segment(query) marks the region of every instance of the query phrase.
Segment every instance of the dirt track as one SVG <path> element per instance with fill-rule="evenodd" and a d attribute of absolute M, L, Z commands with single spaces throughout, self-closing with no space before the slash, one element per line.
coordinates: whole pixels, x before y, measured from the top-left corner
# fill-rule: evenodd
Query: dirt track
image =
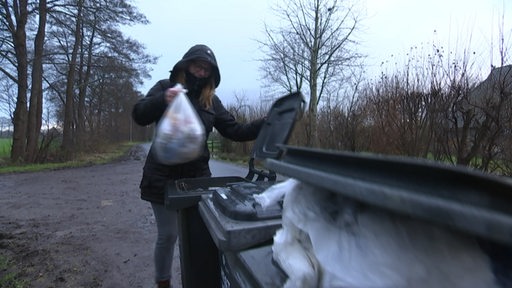
<path fill-rule="evenodd" d="M 138 186 L 140 180 L 145 152 L 140 148 L 131 152 L 129 157 L 116 163 L 80 168 L 42 172 L 5 175 L 0 175 L 0 255 L 7 255 L 16 260 L 16 267 L 12 267 L 13 271 L 21 271 L 19 275 L 28 283 L 28 287 L 154 287 L 152 254 L 156 230 L 152 211 L 149 202 L 140 200 Z M 180 287 L 179 260 L 176 254 L 173 269 L 174 287 Z M 9 271 L 0 271 L 0 277 Z"/>

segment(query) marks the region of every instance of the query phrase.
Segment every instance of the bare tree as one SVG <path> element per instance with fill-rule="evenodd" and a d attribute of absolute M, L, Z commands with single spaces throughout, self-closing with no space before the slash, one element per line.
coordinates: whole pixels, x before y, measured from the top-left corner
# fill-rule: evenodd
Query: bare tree
<path fill-rule="evenodd" d="M 364 135 L 363 118 L 361 107 L 363 97 L 359 97 L 361 93 L 360 88 L 363 83 L 364 76 L 361 70 L 360 73 L 355 73 L 350 77 L 350 81 L 339 89 L 341 90 L 333 91 L 324 98 L 325 105 L 321 105 L 318 112 L 318 143 L 320 148 L 324 148 L 340 150 L 359 151 L 364 150 L 366 140 L 360 137 Z"/>
<path fill-rule="evenodd" d="M 29 13 L 27 0 L 21 0 L 9 1 L 5 0 L 1 2 L 2 6 L 2 22 L 4 35 L 2 35 L 2 44 L 3 48 L 8 47 L 13 48 L 14 54 L 7 49 L 2 51 L 4 55 L 4 61 L 9 61 L 15 70 L 15 74 L 2 67 L 0 70 L 18 86 L 16 105 L 13 122 L 14 126 L 13 137 L 13 141 L 11 153 L 11 160 L 16 162 L 23 160 L 26 146 L 27 118 L 28 113 L 27 106 L 28 76 L 28 68 L 27 35 L 26 29 Z"/>
<path fill-rule="evenodd" d="M 288 92 L 299 90 L 304 92 L 308 89 L 309 95 L 307 130 L 307 146 L 318 146 L 317 138 L 317 116 L 318 106 L 323 95 L 330 92 L 329 87 L 333 85 L 339 85 L 339 80 L 345 75 L 344 70 L 354 65 L 362 57 L 355 49 L 355 33 L 359 20 L 355 6 L 350 5 L 348 1 L 330 0 L 286 0 L 283 6 L 276 6 L 275 10 L 278 17 L 282 20 L 283 26 L 277 28 L 265 27 L 266 40 L 260 42 L 265 50 L 266 58 L 262 59 L 263 64 L 262 70 L 266 79 Z"/>
<path fill-rule="evenodd" d="M 86 126 L 88 113 L 95 114 L 88 111 L 88 98 L 97 78 L 90 75 L 109 74 L 109 79 L 118 79 L 109 83 L 118 89 L 107 91 L 111 96 L 115 95 L 119 106 L 112 113 L 119 113 L 119 109 L 128 110 L 128 104 L 137 97 L 136 86 L 142 82 L 142 78 L 148 76 L 146 65 L 155 62 L 155 58 L 146 54 L 142 45 L 135 40 L 125 38 L 120 31 L 120 25 L 146 24 L 148 19 L 126 0 L 62 0 L 6 1 L 0 0 L 0 73 L 6 76 L 1 83 L 9 81 L 8 89 L 4 89 L 0 100 L 11 115 L 14 129 L 11 160 L 31 162 L 42 158 L 37 156 L 42 121 L 43 99 L 58 99 L 53 105 L 57 111 L 58 123 L 63 129 L 62 153 L 71 156 L 71 152 L 77 148 L 76 143 L 85 143 L 85 134 L 90 132 Z M 9 87 L 15 87 L 17 97 L 7 96 Z M 15 109 L 10 108 L 11 103 L 15 103 Z M 129 124 L 131 119 L 127 116 L 125 120 Z M 106 68 L 101 65 L 111 65 Z M 111 119 L 118 119 L 114 115 Z M 33 46 L 27 44 L 33 42 Z"/>
<path fill-rule="evenodd" d="M 48 83 L 53 100 L 57 100 L 58 116 L 63 128 L 63 135 L 62 150 L 68 158 L 72 156 L 74 150 L 79 150 L 88 146 L 87 139 L 91 140 L 91 136 L 101 136 L 93 130 L 103 128 L 96 120 L 103 121 L 108 120 L 103 116 L 113 116 L 108 113 L 117 113 L 116 109 L 110 110 L 108 98 L 118 100 L 120 106 L 123 99 L 131 100 L 130 95 L 135 94 L 136 84 L 141 83 L 141 78 L 147 76 L 147 69 L 143 66 L 155 62 L 155 58 L 151 57 L 145 53 L 142 45 L 135 40 L 126 38 L 119 30 L 119 25 L 132 25 L 136 23 L 147 24 L 147 19 L 125 0 L 107 1 L 98 0 L 90 1 L 79 0 L 70 2 L 65 6 L 56 7 L 51 15 L 50 20 L 53 25 L 48 32 L 51 37 L 47 44 L 50 57 L 51 69 L 46 70 L 53 75 Z M 106 107 L 96 107 L 104 102 Z M 110 89 L 101 85 L 111 85 Z M 131 121 L 128 117 L 127 124 Z M 108 94 L 96 94 L 99 92 Z M 110 125 L 104 128 L 110 129 Z"/>
<path fill-rule="evenodd" d="M 25 162 L 33 162 L 36 158 L 37 148 L 39 141 L 40 132 L 42 124 L 43 98 L 43 46 L 45 38 L 47 15 L 47 0 L 40 0 L 37 8 L 39 17 L 36 36 L 34 42 L 34 56 L 32 66 L 32 72 L 31 77 L 32 83 L 31 87 L 29 111 L 28 110 L 27 143 L 25 158 Z"/>
<path fill-rule="evenodd" d="M 81 31 L 82 27 L 84 4 L 84 0 L 78 0 L 76 4 L 76 11 L 70 15 L 75 19 L 75 23 L 71 46 L 73 46 L 69 54 L 69 59 L 68 68 L 66 74 L 65 107 L 64 111 L 63 132 L 62 149 L 64 156 L 66 159 L 71 157 L 71 152 L 73 148 L 74 140 L 73 133 L 74 125 L 73 117 L 74 105 L 74 97 L 75 79 L 76 69 L 78 62 L 78 53 L 82 39 L 82 35 Z"/>

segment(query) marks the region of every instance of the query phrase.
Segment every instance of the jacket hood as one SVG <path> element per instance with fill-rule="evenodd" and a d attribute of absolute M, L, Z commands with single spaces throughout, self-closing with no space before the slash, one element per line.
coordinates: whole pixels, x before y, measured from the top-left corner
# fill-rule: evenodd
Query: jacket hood
<path fill-rule="evenodd" d="M 220 84 L 220 79 L 221 79 L 219 70 L 215 56 L 212 50 L 208 46 L 201 44 L 197 44 L 190 48 L 184 55 L 180 61 L 176 63 L 171 71 L 170 80 L 174 80 L 175 76 L 175 72 L 185 70 L 189 62 L 195 60 L 201 60 L 206 61 L 212 65 L 212 75 L 210 75 L 214 78 L 215 88 Z"/>

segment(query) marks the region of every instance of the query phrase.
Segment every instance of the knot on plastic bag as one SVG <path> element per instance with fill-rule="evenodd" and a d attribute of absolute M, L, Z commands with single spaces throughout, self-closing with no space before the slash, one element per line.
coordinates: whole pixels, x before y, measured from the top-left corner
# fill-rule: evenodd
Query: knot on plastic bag
<path fill-rule="evenodd" d="M 200 156 L 204 148 L 205 137 L 205 129 L 197 113 L 188 98 L 185 94 L 186 90 L 178 83 L 175 88 L 181 88 L 180 92 L 168 106 L 161 119 L 158 125 L 153 143 L 156 156 L 159 162 L 170 165 L 183 163 L 191 161 Z"/>

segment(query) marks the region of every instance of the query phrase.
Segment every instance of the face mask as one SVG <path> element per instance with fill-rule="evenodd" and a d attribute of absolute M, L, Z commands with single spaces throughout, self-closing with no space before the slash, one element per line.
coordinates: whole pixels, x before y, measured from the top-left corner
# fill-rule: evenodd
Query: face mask
<path fill-rule="evenodd" d="M 208 80 L 208 78 L 199 78 L 187 71 L 185 72 L 186 76 L 186 85 L 188 90 L 191 91 L 200 91 L 206 84 Z"/>

